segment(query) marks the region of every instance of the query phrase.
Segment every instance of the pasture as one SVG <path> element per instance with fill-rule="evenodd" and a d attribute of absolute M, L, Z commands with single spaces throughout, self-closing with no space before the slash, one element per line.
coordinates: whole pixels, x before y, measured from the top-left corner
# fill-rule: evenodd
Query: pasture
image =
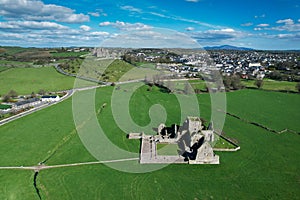
<path fill-rule="evenodd" d="M 91 78 L 98 79 L 104 81 L 111 82 L 126 81 L 140 79 L 144 79 L 145 75 L 152 76 L 159 73 L 159 71 L 153 69 L 147 68 L 138 68 L 122 60 L 116 59 L 115 60 L 111 59 L 100 59 L 90 56 L 88 56 L 82 63 L 79 70 L 79 66 L 75 66 L 75 70 L 78 75 Z"/>
<path fill-rule="evenodd" d="M 276 81 L 269 79 L 264 79 L 264 80 L 263 84 L 262 89 L 267 90 L 279 91 L 283 91 L 290 92 L 288 91 L 297 92 L 295 87 L 297 83 L 297 82 L 280 81 Z M 253 80 L 243 80 L 241 81 L 246 87 L 253 88 L 258 88 L 254 85 L 255 81 Z"/>
<path fill-rule="evenodd" d="M 137 174 L 127 173 L 112 169 L 103 164 L 70 167 L 44 170 L 40 171 L 37 180 L 37 185 L 43 199 L 296 199 L 300 196 L 299 185 L 299 164 L 300 160 L 299 141 L 299 134 L 289 133 L 275 134 L 241 120 L 227 115 L 224 130 L 226 136 L 237 140 L 242 150 L 235 152 L 216 152 L 220 157 L 221 165 L 191 165 L 173 164 L 154 172 Z M 95 161 L 83 145 L 76 131 L 72 116 L 72 100 L 68 100 L 0 127 L 0 149 L 1 155 L 0 166 L 32 166 L 42 161 L 48 165 Z M 298 124 L 300 101 L 300 95 L 252 90 L 242 90 L 240 91 L 227 93 L 228 112 L 275 129 L 290 128 L 300 133 L 300 128 Z M 150 123 L 149 108 L 155 104 L 160 104 L 165 108 L 168 115 L 166 125 L 170 125 L 175 122 L 180 124 L 180 107 L 175 95 L 162 92 L 159 88 L 154 87 L 152 91 L 147 91 L 148 86 L 142 86 L 134 92 L 130 100 L 130 114 L 135 123 L 142 126 Z M 97 88 L 95 100 L 97 111 L 105 102 L 107 106 L 98 113 L 97 117 L 100 124 L 109 139 L 122 149 L 134 152 L 139 152 L 139 141 L 126 139 L 126 134 L 116 124 L 111 108 L 111 95 L 114 87 Z M 22 195 L 22 199 L 38 199 L 33 186 L 33 172 L 0 170 L 0 176 L 1 200 Z M 210 119 L 210 99 L 209 94 L 202 94 L 197 96 L 199 101 L 202 117 Z M 126 162 L 126 165 L 137 165 L 136 161 Z M 125 88 L 122 84 L 121 91 Z"/>
<path fill-rule="evenodd" d="M 59 73 L 52 67 L 41 67 L 39 68 L 11 68 L 0 73 L 0 94 L 6 94 L 11 90 L 15 90 L 18 94 L 23 95 L 30 94 L 33 92 L 37 93 L 41 89 L 48 91 L 57 91 L 69 89 L 73 88 L 74 78 L 63 75 Z"/>
<path fill-rule="evenodd" d="M 51 56 L 54 58 L 71 58 L 84 56 L 89 54 L 89 52 L 50 52 Z"/>

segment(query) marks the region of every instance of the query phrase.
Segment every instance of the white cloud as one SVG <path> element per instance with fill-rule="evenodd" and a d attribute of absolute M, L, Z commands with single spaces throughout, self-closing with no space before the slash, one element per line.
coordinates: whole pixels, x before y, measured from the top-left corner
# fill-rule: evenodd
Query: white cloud
<path fill-rule="evenodd" d="M 286 31 L 291 32 L 300 31 L 300 23 L 295 23 L 294 20 L 290 19 L 282 19 L 275 22 L 279 25 L 277 26 L 270 27 L 270 25 L 268 24 L 260 24 L 255 28 L 253 29 L 256 31 L 266 30 L 281 31 Z"/>
<path fill-rule="evenodd" d="M 101 9 L 96 9 L 95 12 L 88 12 L 88 14 L 94 17 L 107 16 L 107 14 Z"/>
<path fill-rule="evenodd" d="M 136 8 L 132 6 L 126 5 L 128 6 L 122 6 L 121 9 L 126 10 L 131 12 L 135 12 L 140 13 L 147 14 L 159 17 L 176 21 L 180 21 L 185 22 L 196 24 L 202 26 L 213 28 L 221 28 L 221 26 L 214 25 L 212 24 L 206 23 L 199 21 L 185 18 L 179 17 L 181 16 L 171 16 L 157 12 L 148 12 L 138 8 Z M 197 2 L 200 0 L 190 0 L 193 2 Z M 151 6 L 148 8 L 156 8 L 155 6 Z M 159 10 L 164 12 L 166 11 L 164 10 Z"/>
<path fill-rule="evenodd" d="M 215 31 L 224 32 L 228 32 L 232 33 L 236 31 L 235 30 L 230 28 L 226 28 L 226 29 L 217 30 Z"/>
<path fill-rule="evenodd" d="M 91 27 L 85 25 L 81 25 L 83 26 L 80 26 L 80 29 L 84 31 L 90 31 L 91 29 Z"/>
<path fill-rule="evenodd" d="M 298 23 L 295 23 L 294 20 L 290 19 L 282 19 L 284 20 L 280 20 L 276 21 L 277 24 L 281 24 L 283 25 L 267 28 L 266 29 L 266 30 L 270 30 L 285 31 L 295 32 L 296 31 L 300 31 L 300 24 L 298 20 Z"/>
<path fill-rule="evenodd" d="M 241 24 L 241 26 L 246 26 L 244 27 L 252 26 L 254 24 L 250 22 L 247 23 Z"/>
<path fill-rule="evenodd" d="M 90 35 L 93 36 L 108 36 L 111 35 L 107 32 L 91 32 Z"/>
<path fill-rule="evenodd" d="M 111 22 L 105 21 L 107 22 L 102 22 L 98 25 L 101 26 L 107 26 L 111 25 Z"/>
<path fill-rule="evenodd" d="M 8 22 L 0 22 L 0 30 L 4 31 L 5 29 L 10 31 L 19 30 L 36 30 L 59 29 L 68 29 L 68 27 L 52 22 L 46 22 L 28 21 L 12 21 Z"/>
<path fill-rule="evenodd" d="M 95 17 L 99 17 L 100 15 L 100 13 L 98 12 L 88 12 L 88 14 Z"/>
<path fill-rule="evenodd" d="M 217 29 L 204 31 L 194 32 L 190 34 L 191 36 L 192 37 L 196 39 L 199 43 L 203 44 L 203 43 L 227 41 L 230 40 L 234 40 L 238 38 L 242 38 L 242 37 L 246 36 L 246 33 L 234 30 L 235 29 L 230 28 L 227 28 L 223 29 Z"/>
<path fill-rule="evenodd" d="M 183 18 L 179 16 L 170 16 L 155 12 L 151 12 L 147 13 L 149 14 L 163 18 L 170 19 L 172 20 L 186 22 L 196 24 L 201 26 L 213 28 L 222 28 L 221 26 L 213 25 L 214 24 L 205 23 L 200 21 L 184 18 Z"/>
<path fill-rule="evenodd" d="M 290 42 L 299 42 L 300 40 L 300 33 L 296 33 L 290 34 L 292 33 L 289 33 L 285 34 L 279 34 L 271 35 L 267 35 L 268 38 L 275 39 L 288 40 Z M 298 43 L 293 43 L 296 44 Z"/>
<path fill-rule="evenodd" d="M 263 14 L 261 15 L 257 16 L 259 15 L 254 16 L 254 18 L 265 18 L 266 16 L 267 15 Z"/>
<path fill-rule="evenodd" d="M 142 48 L 200 48 L 199 44 L 193 39 L 185 34 L 174 31 L 172 30 L 155 28 L 151 30 L 136 30 L 113 35 L 114 36 L 110 37 L 102 43 L 102 46 L 111 47 L 119 47 Z"/>
<path fill-rule="evenodd" d="M 106 32 L 88 32 L 70 28 L 68 29 L 49 29 L 39 30 L 23 31 L 23 30 L 15 33 L 9 32 L 4 32 L 0 30 L 0 43 L 3 45 L 9 45 L 13 44 L 19 46 L 39 46 L 43 47 L 72 46 L 98 46 L 105 38 L 109 37 L 110 34 Z"/>
<path fill-rule="evenodd" d="M 267 27 L 271 25 L 268 24 L 258 24 L 257 27 Z"/>
<path fill-rule="evenodd" d="M 81 13 L 77 14 L 74 12 L 76 11 L 69 8 L 52 4 L 45 4 L 39 0 L 0 0 L 0 14 L 7 19 L 33 20 L 36 21 L 44 20 L 71 23 L 78 23 L 85 22 L 89 21 L 89 16 Z"/>
<path fill-rule="evenodd" d="M 103 22 L 98 25 L 101 26 L 111 26 L 121 30 L 128 30 L 126 31 L 133 30 L 148 30 L 152 28 L 153 27 L 140 23 L 126 23 L 121 21 L 111 22 L 105 21 L 107 22 Z"/>
<path fill-rule="evenodd" d="M 196 29 L 193 27 L 188 27 L 184 30 L 188 31 L 192 31 Z"/>
<path fill-rule="evenodd" d="M 132 6 L 126 5 L 127 6 L 123 6 L 119 7 L 123 10 L 126 10 L 132 12 L 142 13 L 142 10 L 138 8 L 136 8 Z"/>
<path fill-rule="evenodd" d="M 200 1 L 198 0 L 186 0 L 184 1 L 190 2 L 194 2 L 195 3 Z"/>
<path fill-rule="evenodd" d="M 292 19 L 282 19 L 284 20 L 279 20 L 275 23 L 281 24 L 279 23 L 283 23 L 287 25 L 291 25 L 295 23 L 294 22 Z"/>

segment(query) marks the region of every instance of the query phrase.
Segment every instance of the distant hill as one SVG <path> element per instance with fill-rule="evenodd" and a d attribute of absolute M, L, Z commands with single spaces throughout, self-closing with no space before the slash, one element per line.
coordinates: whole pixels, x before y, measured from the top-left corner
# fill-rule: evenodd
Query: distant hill
<path fill-rule="evenodd" d="M 242 50 L 246 51 L 253 50 L 255 49 L 243 47 L 239 47 L 228 45 L 223 45 L 221 46 L 214 46 L 210 47 L 208 46 L 203 48 L 206 50 Z"/>

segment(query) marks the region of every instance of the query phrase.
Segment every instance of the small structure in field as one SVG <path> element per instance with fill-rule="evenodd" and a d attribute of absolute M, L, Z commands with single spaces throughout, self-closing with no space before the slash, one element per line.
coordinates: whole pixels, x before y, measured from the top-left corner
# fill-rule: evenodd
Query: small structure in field
<path fill-rule="evenodd" d="M 44 95 L 46 96 L 42 96 L 41 99 L 42 102 L 56 102 L 60 100 L 60 97 L 57 95 L 48 96 L 50 95 Z"/>
<path fill-rule="evenodd" d="M 201 164 L 219 164 L 219 156 L 214 154 L 213 149 L 211 145 L 215 142 L 215 137 L 212 122 L 207 129 L 203 125 L 201 119 L 198 117 L 187 117 L 187 118 L 181 127 L 175 124 L 170 127 L 166 127 L 164 124 L 160 124 L 157 130 L 157 135 L 146 135 L 143 133 L 132 133 L 128 134 L 128 139 L 141 139 L 140 162 L 141 164 L 160 163 L 178 163 Z M 175 143 L 178 147 L 176 153 L 172 155 L 160 155 L 159 151 L 157 148 L 157 144 L 174 145 Z"/>

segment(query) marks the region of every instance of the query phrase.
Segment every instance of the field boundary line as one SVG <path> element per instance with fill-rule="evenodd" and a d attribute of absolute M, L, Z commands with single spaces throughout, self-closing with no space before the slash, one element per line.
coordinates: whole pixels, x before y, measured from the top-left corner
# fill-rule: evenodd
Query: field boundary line
<path fill-rule="evenodd" d="M 261 124 L 257 122 L 250 121 L 246 119 L 240 117 L 234 114 L 218 109 L 219 113 L 220 112 L 226 113 L 225 114 L 230 116 L 247 123 L 261 128 L 273 133 L 280 134 L 287 132 L 289 132 L 300 135 L 300 132 L 297 132 L 297 131 L 286 128 L 280 131 L 277 131 L 273 129 Z"/>

